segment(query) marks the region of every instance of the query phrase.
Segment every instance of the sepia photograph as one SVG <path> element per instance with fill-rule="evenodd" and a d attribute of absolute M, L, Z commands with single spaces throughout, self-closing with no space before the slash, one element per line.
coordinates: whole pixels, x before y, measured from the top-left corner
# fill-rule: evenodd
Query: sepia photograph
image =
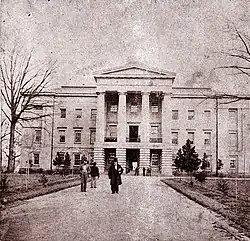
<path fill-rule="evenodd" d="M 250 0 L 19 0 L 0 0 L 0 221 L 0 241 L 250 241 Z"/>

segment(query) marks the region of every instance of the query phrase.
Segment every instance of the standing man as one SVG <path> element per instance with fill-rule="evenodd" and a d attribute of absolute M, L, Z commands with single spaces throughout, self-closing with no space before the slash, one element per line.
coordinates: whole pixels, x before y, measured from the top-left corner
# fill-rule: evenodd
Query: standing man
<path fill-rule="evenodd" d="M 98 177 L 99 180 L 99 169 L 96 165 L 96 162 L 93 162 L 93 164 L 90 169 L 92 170 L 90 170 L 91 180 L 91 188 L 94 188 L 92 187 L 96 188 L 96 178 Z"/>
<path fill-rule="evenodd" d="M 119 189 L 119 185 L 121 185 L 122 184 L 121 175 L 123 173 L 123 169 L 118 163 L 118 161 L 116 157 L 115 157 L 109 169 L 108 174 L 110 181 L 111 188 L 112 194 L 117 193 L 118 195 Z"/>
<path fill-rule="evenodd" d="M 90 171 L 89 169 L 89 165 L 88 165 L 86 160 L 85 159 L 81 165 L 80 169 L 81 185 L 81 192 L 86 192 L 87 183 L 88 175 Z"/>

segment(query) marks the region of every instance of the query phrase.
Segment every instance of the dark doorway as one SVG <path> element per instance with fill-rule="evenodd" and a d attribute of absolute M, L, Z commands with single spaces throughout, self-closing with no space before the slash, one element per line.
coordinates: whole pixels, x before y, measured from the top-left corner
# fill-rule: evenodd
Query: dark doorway
<path fill-rule="evenodd" d="M 105 171 L 107 171 L 108 170 L 110 166 L 112 161 L 116 155 L 116 149 L 114 148 L 106 148 L 104 149 L 105 159 Z"/>
<path fill-rule="evenodd" d="M 133 125 L 129 126 L 129 142 L 139 142 L 139 127 L 135 125 L 136 126 L 131 126 Z"/>
<path fill-rule="evenodd" d="M 140 149 L 127 149 L 126 152 L 126 173 L 128 173 L 132 171 L 135 171 L 136 168 L 139 167 L 140 151 Z"/>

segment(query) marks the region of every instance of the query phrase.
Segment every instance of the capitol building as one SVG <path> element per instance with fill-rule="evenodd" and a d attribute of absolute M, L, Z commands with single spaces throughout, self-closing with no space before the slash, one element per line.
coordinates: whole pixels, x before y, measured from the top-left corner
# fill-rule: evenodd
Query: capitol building
<path fill-rule="evenodd" d="M 176 74 L 165 70 L 150 67 L 137 63 L 131 63 L 124 66 L 98 72 L 94 74 L 95 86 L 79 85 L 62 86 L 54 91 L 42 94 L 36 101 L 34 112 L 45 117 L 26 124 L 23 129 L 21 159 L 21 166 L 25 166 L 27 161 L 31 159 L 33 163 L 33 168 L 54 169 L 53 162 L 57 153 L 63 157 L 68 152 L 71 158 L 71 168 L 79 167 L 83 154 L 90 161 L 95 161 L 101 172 L 106 171 L 110 164 L 112 157 L 116 156 L 121 166 L 125 167 L 139 167 L 140 174 L 144 168 L 150 168 L 153 175 L 172 176 L 174 171 L 173 160 L 178 150 L 185 144 L 187 139 L 191 140 L 201 159 L 206 152 L 209 163 L 208 171 L 214 173 L 216 169 L 216 159 L 222 160 L 224 173 L 250 174 L 250 118 L 249 101 L 243 99 L 235 102 L 229 101 L 229 97 L 221 97 L 217 98 L 211 88 L 173 87 Z"/>

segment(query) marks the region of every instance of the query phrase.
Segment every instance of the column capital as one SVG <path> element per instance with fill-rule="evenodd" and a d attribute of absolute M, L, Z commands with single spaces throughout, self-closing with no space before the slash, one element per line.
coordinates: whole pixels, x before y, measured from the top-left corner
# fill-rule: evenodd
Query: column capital
<path fill-rule="evenodd" d="M 142 91 L 141 94 L 147 96 L 151 95 L 150 94 L 150 91 Z"/>
<path fill-rule="evenodd" d="M 118 92 L 118 95 L 127 95 L 127 92 L 125 91 L 122 91 Z"/>

